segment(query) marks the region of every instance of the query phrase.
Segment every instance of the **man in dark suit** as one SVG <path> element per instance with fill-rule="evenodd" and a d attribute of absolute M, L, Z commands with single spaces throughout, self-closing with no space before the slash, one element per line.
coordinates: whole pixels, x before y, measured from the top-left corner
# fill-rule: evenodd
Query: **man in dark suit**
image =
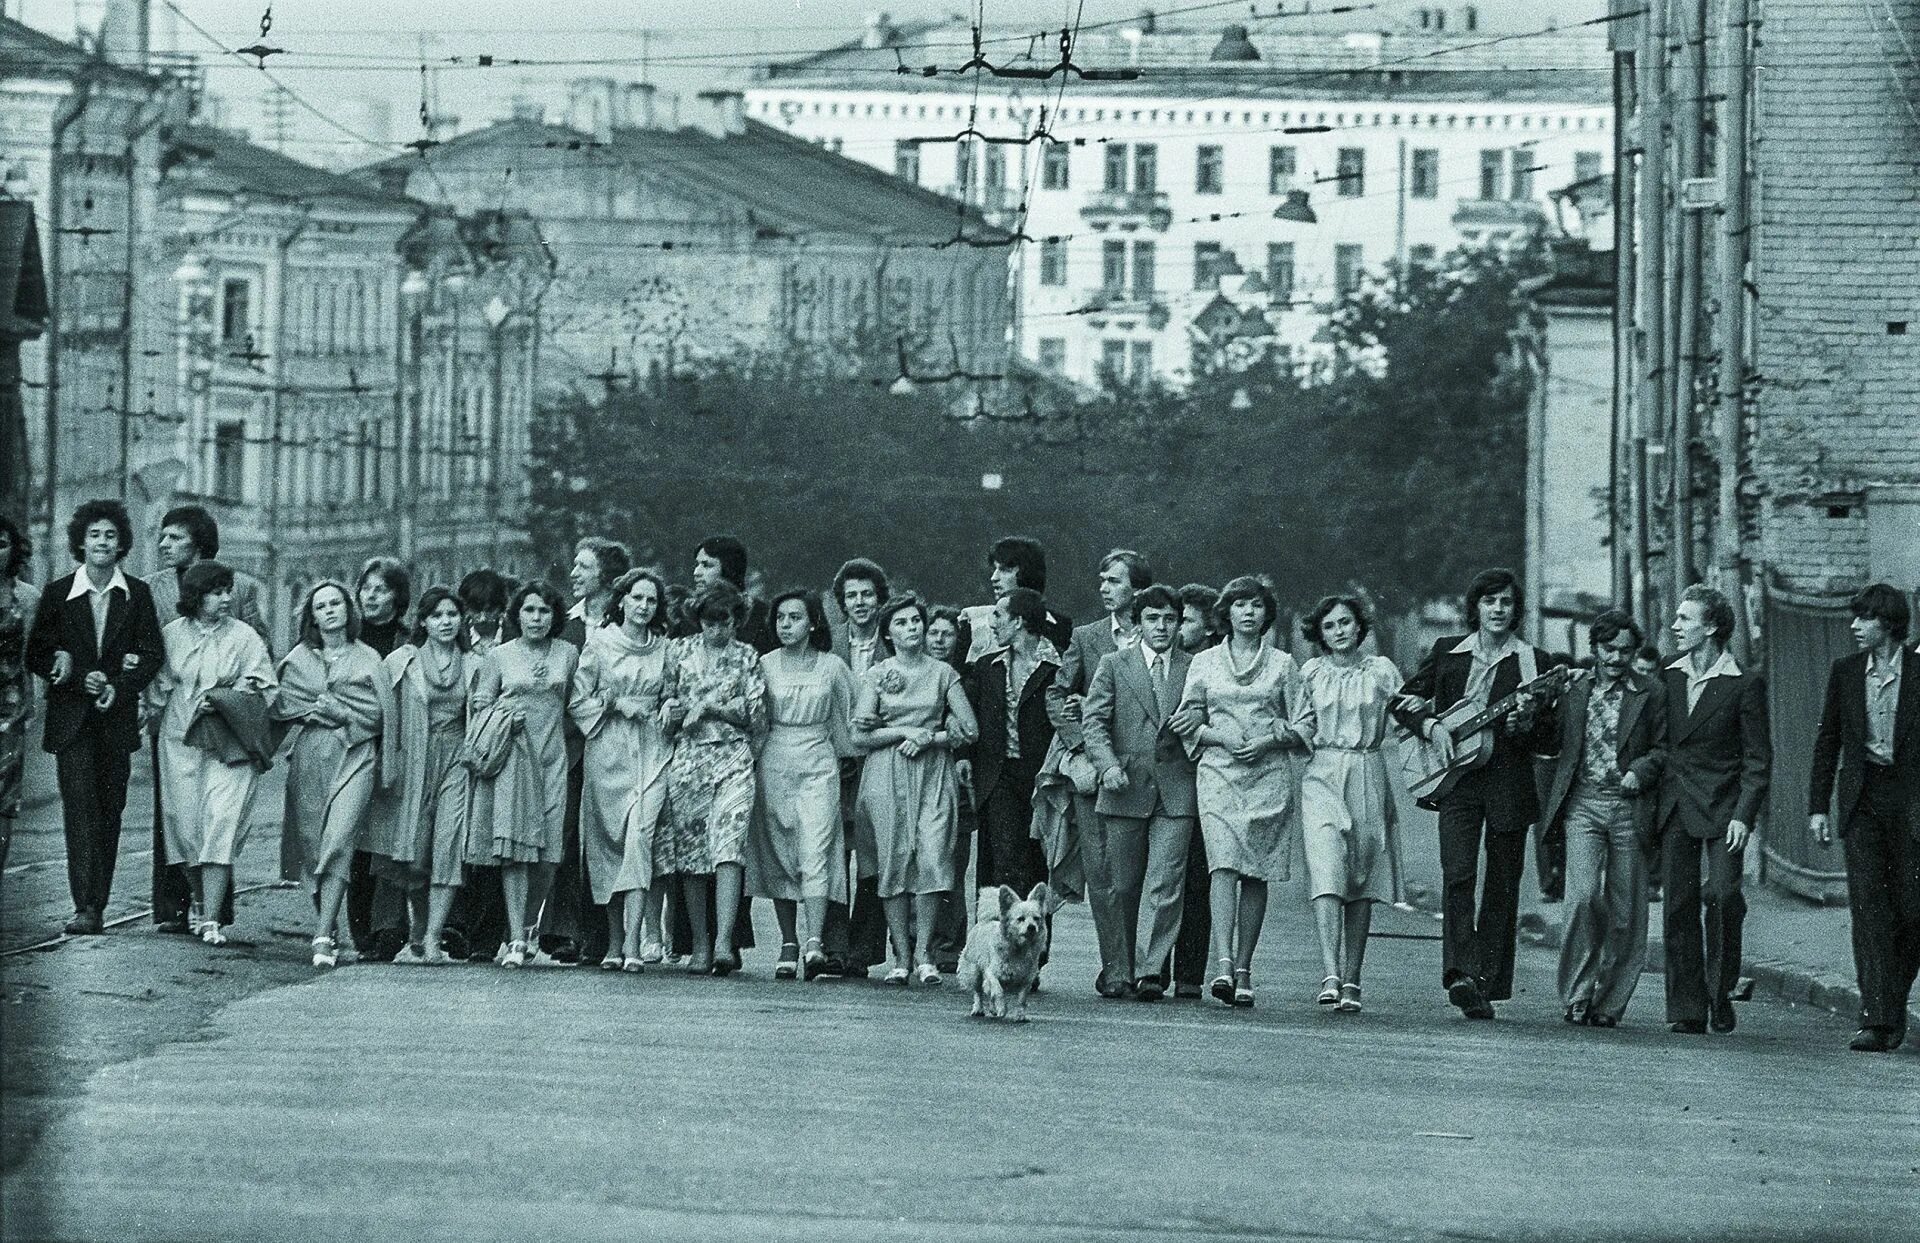
<path fill-rule="evenodd" d="M 977 874 L 981 888 L 1006 884 L 1023 895 L 1048 877 L 1046 855 L 1031 833 L 1035 779 L 1055 733 L 1044 704 L 1045 691 L 1059 669 L 1052 648 L 1041 638 L 1047 615 L 1042 597 L 1031 589 L 1013 588 L 995 606 L 989 622 L 996 647 L 970 667 L 967 691 L 979 725 L 979 739 L 960 756 L 976 798 L 979 820 Z"/>
<path fill-rule="evenodd" d="M 880 611 L 890 599 L 890 582 L 884 569 L 872 559 L 858 557 L 846 561 L 835 575 L 831 590 L 842 624 L 833 630 L 832 651 L 847 663 L 857 686 L 872 666 L 889 656 L 877 626 Z M 877 887 L 877 876 L 855 877 L 850 905 L 830 901 L 821 934 L 826 961 L 822 974 L 861 977 L 887 956 L 887 926 Z M 855 849 L 859 783 L 864 759 L 857 756 L 841 760 L 841 807 L 845 826 L 844 843 L 849 860 Z"/>
<path fill-rule="evenodd" d="M 81 567 L 48 585 L 39 602 L 27 639 L 26 667 L 48 681 L 43 747 L 56 758 L 75 914 L 65 927 L 72 934 L 99 934 L 112 885 L 133 754 L 140 747 L 139 696 L 164 665 L 165 654 L 151 591 L 143 581 L 126 577 L 119 566 L 132 547 L 132 528 L 125 506 L 114 500 L 95 500 L 78 507 L 68 525 L 69 550 Z"/>
<path fill-rule="evenodd" d="M 1822 846 L 1832 842 L 1831 804 L 1845 851 L 1856 972 L 1862 999 L 1861 1024 L 1849 1047 L 1860 1052 L 1894 1052 L 1906 1038 L 1909 1000 L 1920 964 L 1920 654 L 1903 649 L 1910 630 L 1910 609 L 1902 593 L 1888 584 L 1872 584 L 1851 599 L 1852 631 L 1861 651 L 1836 661 L 1832 668 L 1814 748 L 1809 800 L 1812 834 Z"/>
<path fill-rule="evenodd" d="M 152 594 L 157 620 L 162 630 L 178 615 L 179 579 L 196 561 L 217 559 L 220 547 L 219 525 L 211 513 L 197 504 L 171 508 L 163 517 L 157 543 L 161 568 L 146 580 Z M 164 830 L 157 733 L 150 744 L 154 783 L 154 810 L 152 835 L 152 919 L 162 932 L 187 933 L 192 891 L 184 863 L 168 862 Z M 271 639 L 262 604 L 263 588 L 257 579 L 235 571 L 232 616 L 255 629 L 271 647 Z M 214 914 L 224 926 L 232 924 L 232 886 L 228 888 L 224 911 Z"/>
<path fill-rule="evenodd" d="M 1166 587 L 1151 586 L 1135 595 L 1133 613 L 1140 642 L 1101 658 L 1084 700 L 1082 718 L 1088 756 L 1101 776 L 1095 808 L 1100 821 L 1101 862 L 1115 919 L 1111 932 L 1101 929 L 1102 974 L 1108 982 L 1123 981 L 1143 1001 L 1159 1000 L 1168 986 L 1163 974 L 1180 922 L 1189 841 L 1197 820 L 1194 761 L 1167 723 L 1183 695 L 1190 659 L 1175 643 L 1181 614 L 1180 599 Z M 1092 879 L 1092 854 L 1083 847 Z"/>
<path fill-rule="evenodd" d="M 1593 619 L 1589 632 L 1596 666 L 1590 676 L 1580 676 L 1560 706 L 1561 740 L 1541 823 L 1565 841 L 1567 921 L 1559 965 L 1559 987 L 1564 1017 L 1570 1024 L 1615 1027 L 1628 1005 L 1645 963 L 1648 919 L 1646 846 L 1651 842 L 1655 791 L 1665 756 L 1668 723 L 1664 690 L 1656 680 L 1633 673 L 1630 664 L 1644 637 L 1632 618 L 1621 610 L 1607 610 Z"/>
<path fill-rule="evenodd" d="M 1559 734 L 1550 706 L 1530 698 L 1494 729 L 1492 752 L 1482 765 L 1465 773 L 1437 803 L 1443 890 L 1443 983 L 1451 1003 L 1472 1019 L 1493 1019 L 1492 1002 L 1511 998 L 1519 891 L 1523 874 L 1527 831 L 1540 814 L 1533 758 L 1551 753 Z M 1464 700 L 1483 707 L 1502 700 L 1549 667 L 1549 654 L 1520 640 L 1514 632 L 1522 604 L 1518 578 L 1508 569 L 1489 569 L 1476 576 L 1465 597 L 1469 634 L 1442 638 L 1402 689 L 1392 713 L 1402 726 L 1450 755 L 1456 742 L 1438 718 Z M 1480 873 L 1483 842 L 1485 855 L 1484 888 Z M 1482 889 L 1476 919 L 1475 892 Z"/>
<path fill-rule="evenodd" d="M 1114 549 L 1101 560 L 1096 586 L 1105 612 L 1099 619 L 1074 629 L 1058 673 L 1046 693 L 1047 712 L 1054 725 L 1057 746 L 1070 755 L 1085 755 L 1082 705 L 1097 664 L 1106 656 L 1138 645 L 1138 633 L 1132 616 L 1136 592 L 1152 584 L 1152 570 L 1142 555 L 1133 550 Z M 1087 900 L 1102 949 L 1103 966 L 1095 982 L 1096 991 L 1107 997 L 1125 996 L 1131 991 L 1131 975 L 1117 977 L 1112 970 L 1132 957 L 1121 953 L 1124 940 L 1103 821 L 1097 810 L 1097 794 L 1077 792 L 1073 799 L 1074 824 L 1086 878 Z"/>
<path fill-rule="evenodd" d="M 1764 679 L 1742 671 L 1726 648 L 1734 629 L 1734 613 L 1724 594 L 1701 584 L 1683 591 L 1672 630 L 1680 656 L 1663 673 L 1669 720 L 1669 751 L 1659 788 L 1655 823 L 1663 878 L 1667 1019 L 1677 1033 L 1731 1032 L 1737 1024 L 1730 996 L 1740 970 L 1745 901 L 1741 891 L 1743 851 L 1764 802 L 1770 779 L 1771 751 Z"/>
<path fill-rule="evenodd" d="M 994 600 L 1001 602 L 1014 587 L 1026 588 L 1045 596 L 1048 582 L 1044 547 L 1036 540 L 1023 536 L 1006 536 L 995 541 L 987 556 L 989 587 Z M 991 623 L 994 604 L 967 607 L 962 612 L 969 640 L 964 663 L 974 663 L 996 648 Z M 1041 634 L 1057 651 L 1063 651 L 1069 643 L 1073 629 L 1071 619 L 1048 608 Z"/>

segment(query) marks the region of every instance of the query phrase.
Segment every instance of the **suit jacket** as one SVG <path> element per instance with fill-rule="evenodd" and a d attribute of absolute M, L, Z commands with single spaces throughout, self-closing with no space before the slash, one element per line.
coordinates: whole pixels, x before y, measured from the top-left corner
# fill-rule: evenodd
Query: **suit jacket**
<path fill-rule="evenodd" d="M 1658 796 L 1655 831 L 1662 834 L 1676 827 L 1695 838 L 1711 840 L 1723 837 L 1730 821 L 1738 819 L 1752 828 L 1764 804 L 1770 781 L 1771 750 L 1764 678 L 1751 672 L 1710 678 L 1702 689 L 1697 706 L 1689 712 L 1686 671 L 1670 668 L 1661 671 L 1667 700 L 1669 746 Z"/>
<path fill-rule="evenodd" d="M 1119 766 L 1128 778 L 1126 787 L 1118 791 L 1100 788 L 1095 809 L 1103 815 L 1143 818 L 1159 813 L 1170 816 L 1196 816 L 1195 766 L 1181 739 L 1166 726 L 1183 693 L 1191 658 L 1177 649 L 1169 653 L 1165 703 L 1156 697 L 1143 649 L 1136 647 L 1101 657 L 1088 690 L 1082 712 L 1086 753 L 1100 773 Z"/>
<path fill-rule="evenodd" d="M 993 654 L 969 666 L 964 684 L 979 727 L 979 737 L 970 749 L 962 752 L 962 757 L 973 760 L 973 787 L 977 801 L 985 801 L 1007 770 L 1007 666 Z M 1054 730 L 1045 706 L 1045 689 L 1052 684 L 1058 667 L 1052 660 L 1040 659 L 1022 691 L 1016 716 L 1022 767 L 1036 768 L 1043 760 L 1053 740 Z"/>
<path fill-rule="evenodd" d="M 1621 706 L 1615 764 L 1619 773 L 1636 773 L 1641 786 L 1640 794 L 1629 797 L 1634 808 L 1636 828 L 1644 840 L 1651 834 L 1659 779 L 1666 759 L 1668 722 L 1664 689 L 1658 681 L 1629 672 L 1624 675 L 1625 684 Z M 1541 822 L 1549 831 L 1559 825 L 1584 760 L 1589 703 L 1596 679 L 1590 674 L 1579 677 L 1560 703 L 1560 749 Z"/>
<path fill-rule="evenodd" d="M 235 570 L 232 616 L 256 630 L 268 644 L 270 654 L 272 641 L 262 602 L 263 588 L 259 580 L 250 575 Z M 162 630 L 179 614 L 177 608 L 179 597 L 179 573 L 171 569 L 163 569 L 144 580 L 152 593 L 157 619 Z"/>
<path fill-rule="evenodd" d="M 1809 814 L 1826 814 L 1838 788 L 1837 831 L 1844 836 L 1851 832 L 1851 821 L 1859 806 L 1867 761 L 1867 712 L 1866 677 L 1869 656 L 1864 650 L 1839 659 L 1830 670 L 1824 705 L 1813 747 L 1809 797 Z M 1903 795 L 1910 833 L 1920 838 L 1920 653 L 1903 650 L 1894 728 L 1894 759 L 1892 775 Z"/>
<path fill-rule="evenodd" d="M 1119 649 L 1113 634 L 1111 618 L 1104 615 L 1093 622 L 1074 628 L 1057 675 L 1047 689 L 1046 706 L 1058 737 L 1069 751 L 1079 750 L 1085 744 L 1083 720 L 1072 720 L 1066 712 L 1069 697 L 1086 695 L 1099 660 Z"/>
<path fill-rule="evenodd" d="M 845 663 L 850 671 L 854 668 L 850 640 L 850 632 L 844 623 L 831 628 L 831 651 Z M 876 634 L 870 667 L 888 658 L 885 642 Z"/>
<path fill-rule="evenodd" d="M 1431 702 L 1431 709 L 1423 713 L 1397 707 L 1392 710 L 1393 719 L 1418 736 L 1426 719 L 1446 713 L 1464 697 L 1472 666 L 1472 653 L 1454 651 L 1467 636 L 1451 636 L 1438 639 L 1429 655 L 1403 686 L 1401 693 Z M 1537 712 L 1530 727 L 1516 733 L 1502 726 L 1494 727 L 1494 747 L 1485 768 L 1530 770 L 1534 756 L 1552 756 L 1559 740 L 1557 715 L 1551 705 Z M 1496 667 L 1488 700 L 1494 703 L 1517 689 L 1522 682 L 1520 662 L 1510 655 Z M 1554 667 L 1553 656 L 1535 647 L 1536 677 Z"/>
<path fill-rule="evenodd" d="M 48 681 L 43 746 L 48 753 L 62 753 L 87 730 L 102 731 L 109 745 L 131 752 L 138 749 L 142 740 L 137 705 L 143 691 L 164 666 L 165 652 L 150 590 L 144 581 L 127 575 L 127 594 L 110 594 L 102 642 L 96 643 L 94 618 L 88 597 L 67 598 L 79 569 L 50 583 L 41 596 L 29 631 L 26 657 L 29 670 Z M 84 690 L 85 677 L 95 669 L 104 672 L 115 689 L 115 700 L 103 714 L 95 705 L 95 697 Z M 55 686 L 51 681 L 56 656 L 63 651 L 70 653 L 72 670 L 67 680 Z"/>
<path fill-rule="evenodd" d="M 994 611 L 994 604 L 968 606 L 962 610 L 962 640 L 959 649 L 968 663 L 974 663 L 997 650 L 993 645 L 990 619 Z M 1041 636 L 1053 644 L 1056 650 L 1063 651 L 1069 646 L 1074 626 L 1069 618 L 1048 607 L 1046 611 Z"/>

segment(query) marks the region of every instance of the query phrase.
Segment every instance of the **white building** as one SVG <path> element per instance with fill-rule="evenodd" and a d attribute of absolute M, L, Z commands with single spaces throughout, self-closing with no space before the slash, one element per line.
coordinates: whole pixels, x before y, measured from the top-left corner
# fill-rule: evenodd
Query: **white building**
<path fill-rule="evenodd" d="M 861 40 L 833 52 L 769 68 L 747 92 L 748 115 L 983 208 L 999 223 L 1036 239 L 1011 250 L 1021 353 L 1038 366 L 1085 383 L 1101 377 L 1182 379 L 1223 341 L 1194 323 L 1224 292 L 1238 317 L 1218 306 L 1206 322 L 1249 336 L 1248 296 L 1262 300 L 1273 343 L 1298 355 L 1312 340 L 1333 300 L 1369 273 L 1533 231 L 1545 221 L 1550 191 L 1612 170 L 1611 66 L 1602 30 L 1492 42 L 1465 8 L 1446 21 L 1435 8 L 1411 13 L 1407 32 L 1315 30 L 1269 18 L 1256 28 L 1168 29 L 1150 19 L 1086 32 L 1071 52 L 1076 67 L 1135 70 L 1134 81 L 1090 81 L 1060 73 L 1045 82 L 950 72 L 969 58 L 970 30 L 959 23 L 896 28 L 877 18 Z M 1025 41 L 988 43 L 981 53 L 998 67 L 1048 67 L 1060 51 Z M 1056 140 L 1009 144 L 1042 126 Z M 951 139 L 970 127 L 985 138 Z"/>

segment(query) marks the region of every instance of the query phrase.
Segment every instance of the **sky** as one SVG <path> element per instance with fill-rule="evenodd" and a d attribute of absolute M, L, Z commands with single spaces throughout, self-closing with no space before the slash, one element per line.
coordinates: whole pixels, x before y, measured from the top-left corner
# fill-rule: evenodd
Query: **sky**
<path fill-rule="evenodd" d="M 1024 33 L 1072 20 L 1111 21 L 1155 7 L 1166 22 L 1206 27 L 1247 20 L 1248 0 L 1206 4 L 1188 15 L 1174 12 L 1201 0 L 707 0 L 550 0 L 538 6 L 518 0 L 277 0 L 266 42 L 287 50 L 267 65 L 296 96 L 276 123 L 268 99 L 274 83 L 222 51 L 258 41 L 266 0 L 173 0 L 152 0 L 154 47 L 206 57 L 209 92 L 225 101 L 219 120 L 271 145 L 284 128 L 288 153 L 339 168 L 382 158 L 421 133 L 422 60 L 490 55 L 576 62 L 538 68 L 445 66 L 428 76 L 434 112 L 470 129 L 506 115 L 516 95 L 544 105 L 555 119 L 562 113 L 570 77 L 596 75 L 650 83 L 680 94 L 744 80 L 753 64 L 841 44 L 859 36 L 868 14 L 883 9 L 896 22 L 935 19 L 983 5 L 988 33 Z M 1474 0 L 1483 31 L 1535 30 L 1602 14 L 1607 0 Z M 97 29 L 106 0 L 2 0 L 6 14 L 68 39 L 77 28 Z M 1459 9 L 1465 0 L 1376 0 L 1381 27 L 1402 23 L 1422 6 Z M 1271 14 L 1282 0 L 1259 0 L 1257 12 Z M 1301 0 L 1289 0 L 1286 9 L 1309 7 Z"/>

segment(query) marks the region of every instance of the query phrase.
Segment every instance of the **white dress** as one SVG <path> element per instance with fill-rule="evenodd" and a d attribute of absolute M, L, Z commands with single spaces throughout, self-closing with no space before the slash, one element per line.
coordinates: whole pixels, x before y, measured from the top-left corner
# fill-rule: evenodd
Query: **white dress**
<path fill-rule="evenodd" d="M 1292 751 L 1272 748 L 1250 763 L 1234 759 L 1229 746 L 1188 744 L 1197 762 L 1196 798 L 1209 869 L 1232 871 L 1257 880 L 1284 881 L 1290 877 L 1290 852 L 1297 813 L 1295 793 L 1298 765 Z M 1290 702 L 1298 670 L 1291 656 L 1262 642 L 1250 665 L 1236 667 L 1226 642 L 1193 656 L 1181 704 L 1200 708 L 1207 726 L 1231 739 L 1246 740 L 1260 735 L 1280 737 L 1288 728 Z"/>
<path fill-rule="evenodd" d="M 761 800 L 749 834 L 747 883 L 750 894 L 781 900 L 820 898 L 845 903 L 847 892 L 839 758 L 853 754 L 849 722 L 854 692 L 852 673 L 837 655 L 816 652 L 809 668 L 796 668 L 783 650 L 760 658 L 767 687 L 768 731 L 756 765 Z"/>
<path fill-rule="evenodd" d="M 1383 749 L 1390 703 L 1404 681 L 1392 661 L 1376 654 L 1344 667 L 1323 656 L 1308 661 L 1301 669 L 1292 720 L 1295 732 L 1310 740 L 1311 752 L 1301 782 L 1302 835 L 1312 897 L 1333 896 L 1345 900 L 1399 901 L 1402 891 L 1395 805 Z"/>

